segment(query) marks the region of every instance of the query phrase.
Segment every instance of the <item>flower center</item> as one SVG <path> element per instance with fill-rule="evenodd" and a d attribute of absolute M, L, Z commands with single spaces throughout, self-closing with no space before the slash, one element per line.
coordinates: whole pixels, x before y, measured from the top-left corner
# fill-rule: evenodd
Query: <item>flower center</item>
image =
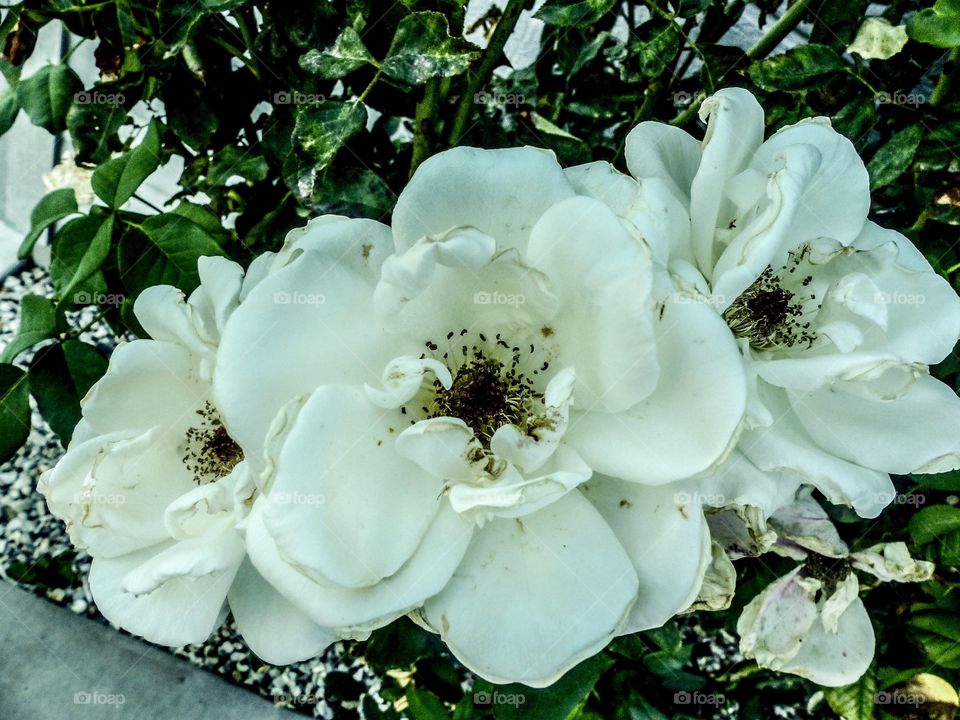
<path fill-rule="evenodd" d="M 491 341 L 482 332 L 469 339 L 467 329 L 459 331 L 446 334 L 446 350 L 431 339 L 425 343 L 427 350 L 421 357 L 434 357 L 451 369 L 452 383 L 448 390 L 437 378 L 416 399 L 423 418 L 454 417 L 464 421 L 487 448 L 493 435 L 502 425 L 513 424 L 523 432 L 532 431 L 543 395 L 535 383 L 536 376 L 548 370 L 550 362 L 541 358 L 542 354 L 534 344 L 512 345 L 498 333 Z M 401 411 L 407 414 L 407 406 Z"/>
<path fill-rule="evenodd" d="M 215 481 L 229 474 L 243 459 L 243 453 L 240 447 L 228 434 L 219 415 L 209 401 L 196 413 L 202 418 L 199 424 L 188 429 L 186 433 L 186 450 L 182 459 L 184 464 L 194 477 L 196 484 L 204 484 Z"/>
<path fill-rule="evenodd" d="M 805 316 L 807 312 L 806 299 L 815 300 L 815 295 L 802 294 L 812 280 L 811 276 L 804 277 L 795 291 L 786 288 L 781 276 L 777 274 L 768 266 L 752 285 L 739 296 L 722 315 L 735 335 L 747 339 L 755 350 L 785 349 L 801 345 L 811 347 L 816 339 L 816 333 L 810 329 L 812 324 Z M 790 261 L 780 269 L 792 275 L 805 257 L 805 253 L 791 254 Z"/>

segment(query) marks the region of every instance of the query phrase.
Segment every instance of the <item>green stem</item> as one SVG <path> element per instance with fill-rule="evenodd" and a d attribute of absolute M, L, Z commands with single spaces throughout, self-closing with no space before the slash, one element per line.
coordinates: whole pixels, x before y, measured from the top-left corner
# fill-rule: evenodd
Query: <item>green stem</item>
<path fill-rule="evenodd" d="M 797 0 L 745 54 L 751 60 L 761 59 L 768 54 L 799 24 L 804 13 L 813 0 Z M 699 93 L 692 103 L 669 123 L 675 126 L 683 126 L 698 113 L 701 104 L 706 97 L 706 93 Z M 716 84 L 720 84 L 726 76 L 726 72 L 717 80 Z"/>
<path fill-rule="evenodd" d="M 943 70 L 933 91 L 929 100 L 929 104 L 934 107 L 939 106 L 950 93 L 952 89 L 955 77 L 960 69 L 960 47 L 955 47 L 948 54 Z"/>
<path fill-rule="evenodd" d="M 381 76 L 381 71 L 382 70 L 378 69 L 366 87 L 357 98 L 356 101 L 357 103 L 364 102 L 366 98 L 379 80 Z"/>
<path fill-rule="evenodd" d="M 212 36 L 211 41 L 225 49 L 232 56 L 240 60 L 250 71 L 259 82 L 260 79 L 260 71 L 255 61 L 245 56 L 245 51 L 235 46 L 221 37 L 217 36 Z"/>
<path fill-rule="evenodd" d="M 449 144 L 452 146 L 457 144 L 465 132 L 470 115 L 475 109 L 475 94 L 488 82 L 500 60 L 506 43 L 514 29 L 525 4 L 526 0 L 509 0 L 496 26 L 481 60 L 475 71 L 471 74 L 455 113 L 449 136 Z"/>
<path fill-rule="evenodd" d="M 436 125 L 440 99 L 439 82 L 438 78 L 432 78 L 425 84 L 423 97 L 416 107 L 414 126 L 414 136 L 411 163 L 409 173 L 411 177 L 421 163 L 430 155 L 434 147 L 436 136 Z"/>
<path fill-rule="evenodd" d="M 753 60 L 762 58 L 769 54 L 799 23 L 802 16 L 813 0 L 797 0 L 794 4 L 788 7 L 786 11 L 774 24 L 746 53 L 747 57 Z"/>

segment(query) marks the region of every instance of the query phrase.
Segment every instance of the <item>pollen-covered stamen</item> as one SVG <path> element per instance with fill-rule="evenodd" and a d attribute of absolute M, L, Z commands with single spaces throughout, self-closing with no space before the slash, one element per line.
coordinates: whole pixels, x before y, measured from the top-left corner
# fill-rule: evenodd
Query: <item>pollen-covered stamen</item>
<path fill-rule="evenodd" d="M 811 329 L 811 323 L 806 317 L 808 300 L 816 299 L 814 295 L 807 296 L 786 288 L 780 276 L 769 265 L 752 285 L 739 296 L 724 313 L 724 318 L 735 335 L 748 339 L 753 349 L 764 350 L 790 348 L 802 345 L 811 347 L 817 336 Z M 793 274 L 805 257 L 804 253 L 790 256 L 790 260 L 780 271 Z M 799 285 L 801 290 L 809 285 L 812 279 L 808 276 L 803 278 Z"/>
<path fill-rule="evenodd" d="M 482 333 L 470 334 L 466 329 L 448 332 L 439 343 L 429 339 L 425 342 L 426 352 L 421 358 L 435 358 L 451 370 L 452 383 L 447 388 L 438 377 L 412 402 L 400 410 L 411 417 L 411 421 L 440 417 L 454 417 L 462 420 L 470 427 L 477 438 L 487 448 L 494 433 L 504 425 L 514 425 L 523 433 L 531 433 L 542 425 L 543 396 L 535 381 L 537 376 L 548 371 L 551 364 L 534 344 L 513 345 L 499 334 L 489 336 Z"/>
<path fill-rule="evenodd" d="M 243 453 L 240 447 L 228 434 L 219 415 L 210 403 L 206 402 L 197 412 L 201 419 L 199 424 L 188 429 L 186 433 L 186 448 L 182 461 L 194 477 L 196 484 L 204 484 L 215 481 L 229 474 L 243 459 Z"/>

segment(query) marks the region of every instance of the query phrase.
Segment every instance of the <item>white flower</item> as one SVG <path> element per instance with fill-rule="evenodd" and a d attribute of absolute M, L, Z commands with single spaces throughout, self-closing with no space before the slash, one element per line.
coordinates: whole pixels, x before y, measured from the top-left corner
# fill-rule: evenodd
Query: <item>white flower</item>
<path fill-rule="evenodd" d="M 770 585 L 746 606 L 737 624 L 741 650 L 746 657 L 754 658 L 760 666 L 805 677 L 820 685 L 835 687 L 852 684 L 866 671 L 873 659 L 875 644 L 873 628 L 859 594 L 859 584 L 853 569 L 868 572 L 884 582 L 917 582 L 929 579 L 934 568 L 931 562 L 912 560 L 904 543 L 886 543 L 851 554 L 818 503 L 806 492 L 795 503 L 776 512 L 769 520 L 780 536 L 775 552 L 806 562 Z"/>
<path fill-rule="evenodd" d="M 290 237 L 274 268 L 229 319 L 220 349 L 214 392 L 228 428 L 244 450 L 263 492 L 248 518 L 248 552 L 257 569 L 293 603 L 321 625 L 367 630 L 407 613 L 442 637 L 467 667 L 494 681 L 547 685 L 618 634 L 658 626 L 695 600 L 712 552 L 697 494 L 675 481 L 712 468 L 728 450 L 745 408 L 745 379 L 736 343 L 718 314 L 703 305 L 674 302 L 666 273 L 630 226 L 595 199 L 579 195 L 550 153 L 527 148 L 487 151 L 460 147 L 425 161 L 398 200 L 391 229 L 370 221 L 322 217 Z"/>
<path fill-rule="evenodd" d="M 601 199 L 637 228 L 671 270 L 681 299 L 710 306 L 723 316 L 743 348 L 750 390 L 746 424 L 736 448 L 744 461 L 763 473 L 782 472 L 813 484 L 834 502 L 850 503 L 861 516 L 874 517 L 895 496 L 888 473 L 937 472 L 960 467 L 960 400 L 952 390 L 928 375 L 928 368 L 949 354 L 960 335 L 960 299 L 905 237 L 866 220 L 870 199 L 867 173 L 852 144 L 818 117 L 782 129 L 763 142 L 763 111 L 748 91 L 731 87 L 705 100 L 700 115 L 709 125 L 702 143 L 679 129 L 653 122 L 639 124 L 626 139 L 626 159 L 635 181 L 601 162 L 570 169 L 580 191 Z"/>
<path fill-rule="evenodd" d="M 337 637 L 332 631 L 318 627 L 274 591 L 245 559 L 244 541 L 238 529 L 256 492 L 241 449 L 229 435 L 210 393 L 217 346 L 223 325 L 269 256 L 252 266 L 245 282 L 240 266 L 221 258 L 200 258 L 201 286 L 186 300 L 173 286 L 148 287 L 137 300 L 134 312 L 153 340 L 136 340 L 116 348 L 107 373 L 82 401 L 83 415 L 64 458 L 40 479 L 39 488 L 53 513 L 64 520 L 75 544 L 92 555 L 89 583 L 96 605 L 108 620 L 151 641 L 172 646 L 203 642 L 225 619 L 226 599 L 249 646 L 268 662 L 290 662 L 315 655 Z"/>

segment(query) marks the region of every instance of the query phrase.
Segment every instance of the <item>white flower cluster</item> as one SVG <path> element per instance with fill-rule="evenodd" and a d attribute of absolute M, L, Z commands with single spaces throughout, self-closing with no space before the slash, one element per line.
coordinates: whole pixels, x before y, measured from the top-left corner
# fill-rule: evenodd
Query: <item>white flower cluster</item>
<path fill-rule="evenodd" d="M 252 650 L 269 663 L 286 663 L 316 655 L 337 638 L 360 638 L 404 615 L 436 634 L 467 667 L 490 681 L 545 686 L 619 635 L 657 627 L 680 612 L 728 607 L 736 578 L 730 559 L 773 550 L 803 563 L 748 604 L 739 622 L 743 652 L 763 665 L 836 686 L 856 679 L 873 657 L 873 631 L 858 596 L 857 568 L 885 580 L 914 581 L 930 576 L 930 564 L 913 561 L 899 543 L 850 552 L 811 493 L 874 518 L 896 495 L 888 473 L 939 472 L 960 466 L 960 398 L 927 372 L 951 351 L 960 334 L 960 299 L 907 239 L 868 221 L 868 176 L 851 143 L 818 118 L 785 128 L 763 141 L 763 111 L 748 92 L 729 88 L 703 103 L 704 140 L 660 123 L 642 123 L 626 139 L 627 176 L 602 162 L 564 169 L 543 150 L 455 148 L 425 161 L 398 199 L 391 224 L 326 215 L 289 234 L 281 251 L 259 256 L 246 271 L 222 257 L 200 260 L 201 285 L 187 300 L 171 286 L 152 287 L 136 301 L 136 315 L 152 339 L 124 344 L 83 403 L 83 416 L 65 458 L 39 483 L 50 507 L 93 558 L 89 584 L 102 614 L 129 631 L 168 646 L 201 642 L 231 613 Z"/>

